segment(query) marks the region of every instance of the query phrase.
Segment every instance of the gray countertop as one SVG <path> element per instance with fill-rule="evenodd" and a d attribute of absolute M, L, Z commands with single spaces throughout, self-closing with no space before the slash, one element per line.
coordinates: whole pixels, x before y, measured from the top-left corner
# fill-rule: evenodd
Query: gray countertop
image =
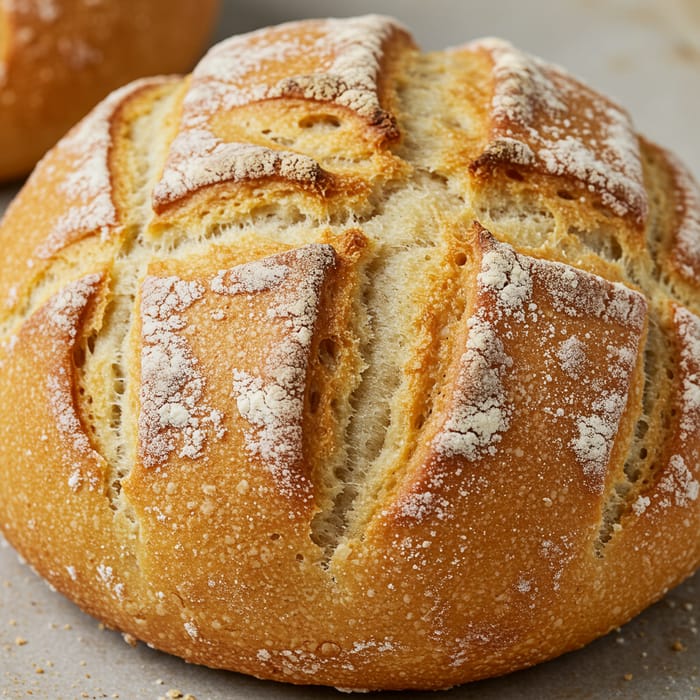
<path fill-rule="evenodd" d="M 477 36 L 497 35 L 568 68 L 630 109 L 640 132 L 676 151 L 700 178 L 700 139 L 697 134 L 700 110 L 700 2 L 693 0 L 660 1 L 644 0 L 570 0 L 565 2 L 505 0 L 374 0 L 316 2 L 312 0 L 236 2 L 228 0 L 216 37 L 303 16 L 344 15 L 378 12 L 396 15 L 412 28 L 420 44 L 428 50 L 458 44 Z M 0 538 L 0 698 L 114 698 L 148 700 L 190 694 L 199 700 L 340 697 L 336 690 L 288 686 L 193 666 L 140 645 L 132 648 L 116 633 L 105 630 L 56 593 L 50 590 Z M 583 649 L 537 667 L 498 679 L 460 687 L 441 695 L 447 699 L 614 698 L 670 698 L 677 700 L 700 697 L 700 639 L 696 617 L 700 617 L 700 573 L 626 626 Z M 0 191 L 0 209 L 4 209 L 14 190 Z M 427 693 L 410 693 L 400 697 L 436 697 Z"/>

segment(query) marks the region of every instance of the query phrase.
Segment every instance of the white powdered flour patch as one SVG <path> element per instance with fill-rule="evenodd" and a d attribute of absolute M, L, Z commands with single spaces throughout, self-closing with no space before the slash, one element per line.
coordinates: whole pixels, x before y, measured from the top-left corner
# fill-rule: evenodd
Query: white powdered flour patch
<path fill-rule="evenodd" d="M 674 316 L 681 338 L 681 349 L 680 366 L 682 374 L 681 401 L 682 414 L 680 421 L 680 439 L 685 440 L 696 436 L 700 422 L 700 319 L 692 313 L 681 307 L 676 307 Z"/>
<path fill-rule="evenodd" d="M 322 31 L 311 51 L 321 59 L 321 69 L 312 75 L 290 77 L 269 88 L 266 96 L 273 98 L 288 96 L 297 96 L 310 100 L 335 103 L 348 108 L 371 122 L 391 119 L 383 110 L 379 101 L 378 79 L 384 52 L 384 42 L 400 27 L 393 19 L 377 15 L 369 15 L 363 17 L 325 20 L 319 24 Z M 306 47 L 301 51 L 308 52 Z"/>
<path fill-rule="evenodd" d="M 491 107 L 493 123 L 492 136 L 486 155 L 507 153 L 509 161 L 540 169 L 551 175 L 575 178 L 587 189 L 598 194 L 603 204 L 616 214 L 622 216 L 631 214 L 641 221 L 645 218 L 648 206 L 643 180 L 638 140 L 626 113 L 610 101 L 588 89 L 560 68 L 518 50 L 508 43 L 497 39 L 485 39 L 469 44 L 471 50 L 486 51 L 492 59 L 495 84 Z M 573 112 L 571 105 L 580 105 L 583 92 L 587 104 Z M 523 134 L 519 139 L 514 130 Z"/>
<path fill-rule="evenodd" d="M 56 421 L 56 426 L 64 441 L 71 445 L 78 454 L 85 455 L 91 452 L 92 448 L 78 417 L 70 390 L 72 382 L 66 371 L 62 368 L 55 373 L 49 374 L 46 381 L 46 386 L 49 399 L 49 405 Z M 69 484 L 74 491 L 81 483 L 80 473 L 74 471 L 69 480 Z"/>
<path fill-rule="evenodd" d="M 500 439 L 501 434 L 508 428 L 510 411 L 502 383 L 502 379 L 512 365 L 512 360 L 505 354 L 502 342 L 493 326 L 486 320 L 477 316 L 469 320 L 469 334 L 466 351 L 460 361 L 460 374 L 456 389 L 460 397 L 435 441 L 435 449 L 443 456 L 461 455 L 472 462 L 485 454 L 495 454 L 495 445 Z"/>
<path fill-rule="evenodd" d="M 680 455 L 673 455 L 669 462 L 669 467 L 667 472 L 659 482 L 659 490 L 669 495 L 660 501 L 661 507 L 670 507 L 673 503 L 680 507 L 687 507 L 689 503 L 697 500 L 700 489 L 700 483 L 693 477 L 684 460 Z"/>
<path fill-rule="evenodd" d="M 632 504 L 632 509 L 636 516 L 641 516 L 651 504 L 651 499 L 648 497 L 640 495 Z"/>
<path fill-rule="evenodd" d="M 397 511 L 400 515 L 418 521 L 430 516 L 442 520 L 451 517 L 454 506 L 444 493 L 449 470 L 462 472 L 454 457 L 478 464 L 497 454 L 519 411 L 552 424 L 552 435 L 573 435 L 569 442 L 560 440 L 559 451 L 570 451 L 572 465 L 579 464 L 581 478 L 588 488 L 599 493 L 603 487 L 612 450 L 627 403 L 646 320 L 647 307 L 644 297 L 631 289 L 561 263 L 540 260 L 516 253 L 511 247 L 488 237 L 484 239 L 484 252 L 477 278 L 477 295 L 472 314 L 466 321 L 468 328 L 465 351 L 461 354 L 446 419 L 433 439 L 434 461 L 422 486 L 404 496 Z M 518 343 L 528 344 L 537 355 L 531 364 L 516 363 L 512 356 Z M 567 329 L 582 327 L 575 319 L 595 320 L 595 339 L 588 332 L 577 337 Z M 597 358 L 603 351 L 607 370 L 602 378 L 596 363 L 588 359 L 595 351 Z M 461 497 L 469 490 L 464 476 L 455 497 Z M 507 389 L 508 379 L 521 376 L 528 382 L 516 381 Z M 555 378 L 569 386 L 563 393 Z"/>
<path fill-rule="evenodd" d="M 87 66 L 96 64 L 103 60 L 103 53 L 79 37 L 69 38 L 63 37 L 57 41 L 57 48 L 63 60 L 74 69 L 81 70 Z"/>
<path fill-rule="evenodd" d="M 283 339 L 270 347 L 260 371 L 253 373 L 239 369 L 233 369 L 233 393 L 239 413 L 251 426 L 245 433 L 247 449 L 251 454 L 261 459 L 266 468 L 272 473 L 280 490 L 291 495 L 295 490 L 294 467 L 302 457 L 302 421 L 308 357 L 319 307 L 321 290 L 328 271 L 335 266 L 335 253 L 330 245 L 312 244 L 289 252 L 220 272 L 210 285 L 216 293 L 229 295 L 271 293 L 272 299 L 262 323 L 272 324 L 283 329 Z"/>
<path fill-rule="evenodd" d="M 697 271 L 700 267 L 700 187 L 684 164 L 673 154 L 669 152 L 664 152 L 673 171 L 675 195 L 677 199 L 676 210 L 680 219 L 678 226 L 673 254 L 682 274 L 691 281 L 696 281 Z"/>
<path fill-rule="evenodd" d="M 490 289 L 498 292 L 498 304 L 502 311 L 508 314 L 517 313 L 523 318 L 525 302 L 530 298 L 532 291 L 532 283 L 529 266 L 520 260 L 513 250 L 507 247 L 500 247 L 486 252 L 483 257 L 481 270 L 477 277 L 477 282 L 484 291 Z"/>
<path fill-rule="evenodd" d="M 124 596 L 124 584 L 117 581 L 114 571 L 112 567 L 104 564 L 98 565 L 96 570 L 98 579 L 103 583 L 104 583 L 108 590 L 113 593 L 118 600 L 123 600 Z"/>
<path fill-rule="evenodd" d="M 113 142 L 111 128 L 115 113 L 128 98 L 145 87 L 163 84 L 168 80 L 164 78 L 153 78 L 134 82 L 112 93 L 73 129 L 57 146 L 70 164 L 67 168 L 67 174 L 57 186 L 57 190 L 72 206 L 55 221 L 48 236 L 34 252 L 35 258 L 48 259 L 66 245 L 75 233 L 99 233 L 104 240 L 108 238 L 118 223 L 118 215 L 114 204 L 112 178 L 110 170 L 110 154 Z"/>
<path fill-rule="evenodd" d="M 691 466 L 696 470 L 698 425 L 700 425 L 700 319 L 685 308 L 677 306 L 674 311 L 674 319 L 680 339 L 680 405 L 679 438 L 690 449 L 686 457 L 676 454 L 671 457 L 665 475 L 659 480 L 658 487 L 663 495 L 658 504 L 664 509 L 672 506 L 685 507 L 696 501 L 700 492 L 700 484 L 686 462 L 686 458 L 691 461 Z"/>
<path fill-rule="evenodd" d="M 287 278 L 291 270 L 287 265 L 277 264 L 268 259 L 249 263 L 239 268 L 227 271 L 220 271 L 211 283 L 211 289 L 214 293 L 231 295 L 242 294 L 250 294 L 262 291 L 267 291 L 280 284 Z"/>
<path fill-rule="evenodd" d="M 159 205 L 174 201 L 205 186 L 227 181 L 236 182 L 275 177 L 297 182 L 312 183 L 318 179 L 322 169 L 313 159 L 293 152 L 277 151 L 265 147 L 249 144 L 224 143 L 204 127 L 182 131 L 171 146 L 166 167 L 154 191 L 154 202 Z"/>
<path fill-rule="evenodd" d="M 610 324 L 619 324 L 640 334 L 646 314 L 646 303 L 641 295 L 619 284 L 612 284 L 594 275 L 582 272 L 563 264 L 537 260 L 516 254 L 509 245 L 496 244 L 483 255 L 481 270 L 477 277 L 480 292 L 491 296 L 496 306 L 480 306 L 475 316 L 469 320 L 467 351 L 462 358 L 457 390 L 460 399 L 435 442 L 438 452 L 446 455 L 459 454 L 473 461 L 486 453 L 492 454 L 502 432 L 507 429 L 512 408 L 508 403 L 501 382 L 513 366 L 492 323 L 505 316 L 512 318 L 530 329 L 538 323 L 537 307 L 531 303 L 534 278 L 542 283 L 555 309 L 569 316 L 594 316 Z M 613 377 L 621 382 L 620 392 L 600 387 L 590 415 L 575 418 L 579 434 L 572 445 L 587 475 L 598 475 L 606 468 L 609 454 L 627 398 L 628 380 L 637 356 L 637 345 L 621 348 L 612 344 L 607 351 Z M 584 366 L 586 354 L 583 342 L 574 335 L 558 345 L 556 356 L 562 369 L 568 374 L 577 376 Z"/>
<path fill-rule="evenodd" d="M 607 377 L 597 378 L 594 370 L 592 386 L 596 393 L 591 405 L 591 411 L 581 415 L 572 415 L 570 411 L 565 412 L 564 417 L 575 421 L 576 434 L 570 445 L 582 467 L 588 485 L 595 491 L 602 491 L 611 452 L 628 399 L 630 383 L 640 349 L 639 345 L 644 329 L 648 303 L 641 294 L 619 283 L 611 283 L 593 274 L 580 271 L 563 264 L 539 262 L 540 275 L 555 310 L 573 318 L 597 318 L 607 326 L 606 336 L 609 340 L 605 346 L 606 354 Z M 584 379 L 589 363 L 585 362 L 585 349 L 579 336 L 577 343 L 570 339 L 558 347 L 557 357 L 564 372 L 577 379 Z"/>
<path fill-rule="evenodd" d="M 556 356 L 560 363 L 562 370 L 573 378 L 577 379 L 585 365 L 586 361 L 586 351 L 585 344 L 574 334 L 558 345 L 556 352 Z"/>
<path fill-rule="evenodd" d="M 164 463 L 179 444 L 179 456 L 195 459 L 201 456 L 207 437 L 222 438 L 224 433 L 222 413 L 208 406 L 203 400 L 205 382 L 197 367 L 198 361 L 193 355 L 186 339 L 179 332 L 187 326 L 182 313 L 203 296 L 204 288 L 196 282 L 187 282 L 176 277 L 159 278 L 150 276 L 145 279 L 142 288 L 141 312 L 143 345 L 141 360 L 141 413 L 139 419 L 139 442 L 141 458 L 145 467 L 156 467 Z"/>
<path fill-rule="evenodd" d="M 50 323 L 59 335 L 67 335 L 72 341 L 76 337 L 79 318 L 85 309 L 91 297 L 96 291 L 101 278 L 99 274 L 90 274 L 70 284 L 61 290 L 50 300 L 47 311 Z"/>
<path fill-rule="evenodd" d="M 509 427 L 509 418 L 512 408 L 508 402 L 502 382 L 512 367 L 512 360 L 506 353 L 495 323 L 502 315 L 513 316 L 523 321 L 532 292 L 532 281 L 528 261 L 516 254 L 510 246 L 496 245 L 484 253 L 477 281 L 480 294 L 492 294 L 496 301 L 496 309 L 481 304 L 475 315 L 467 320 L 469 331 L 466 350 L 459 362 L 460 369 L 455 392 L 456 402 L 442 430 L 436 437 L 434 446 L 438 454 L 445 456 L 461 455 L 472 462 L 486 454 L 495 455 L 495 444 L 500 441 L 502 433 Z"/>
<path fill-rule="evenodd" d="M 68 352 L 77 336 L 81 318 L 92 297 L 96 292 L 101 281 L 101 275 L 91 274 L 73 282 L 57 293 L 49 302 L 46 309 L 48 335 L 52 338 L 56 355 Z M 49 373 L 46 379 L 46 388 L 49 407 L 54 418 L 56 427 L 63 441 L 67 445 L 81 457 L 92 454 L 93 450 L 76 411 L 73 393 L 73 378 L 64 367 L 60 367 L 55 371 Z M 77 460 L 72 466 L 68 482 L 70 488 L 75 491 L 83 484 L 81 463 Z M 91 482 L 89 488 L 94 488 L 95 484 Z"/>
<path fill-rule="evenodd" d="M 393 119 L 381 108 L 378 90 L 378 78 L 386 40 L 398 29 L 398 25 L 388 18 L 372 15 L 358 18 L 321 20 L 313 23 L 318 36 L 306 34 L 304 43 L 299 40 L 300 24 L 293 23 L 234 37 L 214 47 L 195 69 L 191 86 L 184 100 L 180 131 L 172 143 L 162 176 L 153 193 L 153 201 L 156 206 L 173 202 L 204 186 L 227 181 L 236 182 L 276 176 L 294 182 L 313 184 L 324 174 L 316 160 L 298 153 L 243 143 L 226 143 L 212 132 L 210 123 L 214 115 L 227 112 L 245 104 L 284 97 L 296 97 L 323 102 L 331 102 L 347 107 L 372 123 L 393 128 Z M 278 73 L 287 64 L 291 65 L 303 58 L 306 63 L 310 54 L 315 58 L 316 72 L 310 75 L 291 75 L 273 82 L 266 78 L 266 68 Z"/>

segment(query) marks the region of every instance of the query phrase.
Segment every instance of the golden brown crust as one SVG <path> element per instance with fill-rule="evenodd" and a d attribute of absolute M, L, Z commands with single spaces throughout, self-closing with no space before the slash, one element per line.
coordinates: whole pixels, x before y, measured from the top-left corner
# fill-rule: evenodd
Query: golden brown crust
<path fill-rule="evenodd" d="M 6 180 L 26 174 L 44 153 L 80 118 L 111 91 L 131 80 L 146 75 L 177 72 L 190 68 L 202 49 L 213 23 L 218 5 L 217 0 L 207 0 L 196 5 L 185 0 L 173 2 L 127 0 L 117 3 L 96 3 L 83 0 L 13 1 L 4 4 L 0 14 L 0 180 Z"/>
<path fill-rule="evenodd" d="M 369 175 L 387 168 L 382 151 L 400 136 L 395 116 L 390 110 L 395 98 L 390 87 L 400 53 L 414 46 L 407 32 L 383 17 L 345 20 L 319 20 L 281 26 L 230 39 L 211 50 L 194 72 L 183 101 L 182 118 L 152 200 L 158 212 L 205 187 L 223 183 L 232 184 L 271 179 L 326 195 L 349 190 L 340 173 L 332 173 L 322 166 L 338 154 L 338 143 L 343 143 L 343 158 L 351 160 L 354 171 L 367 158 Z M 299 154 L 310 146 L 315 150 L 314 157 Z M 329 132 L 327 139 L 319 138 L 318 130 Z M 294 152 L 283 148 L 286 143 L 296 146 Z"/>
<path fill-rule="evenodd" d="M 289 24 L 232 40 L 209 53 L 191 79 L 156 79 L 130 86 L 108 99 L 45 158 L 2 223 L 0 383 L 0 402 L 15 407 L 0 424 L 0 525 L 9 540 L 54 586 L 108 624 L 191 661 L 280 680 L 355 688 L 439 688 L 520 668 L 576 648 L 627 620 L 696 568 L 700 560 L 700 318 L 692 274 L 697 187 L 671 156 L 636 136 L 622 110 L 555 68 L 490 39 L 453 52 L 421 55 L 404 30 L 385 17 Z"/>
<path fill-rule="evenodd" d="M 556 67 L 520 52 L 505 42 L 486 39 L 471 44 L 466 50 L 487 56 L 491 65 L 490 106 L 486 123 L 486 139 L 482 148 L 469 167 L 475 175 L 488 179 L 496 168 L 503 170 L 507 177 L 516 180 L 533 177 L 562 199 L 568 201 L 592 197 L 595 204 L 620 217 L 627 217 L 639 227 L 645 224 L 648 206 L 642 175 L 638 141 L 628 117 L 621 108 Z"/>
<path fill-rule="evenodd" d="M 689 304 L 694 304 L 693 298 L 697 292 L 700 275 L 700 187 L 686 167 L 674 154 L 654 144 L 644 141 L 645 154 L 653 168 L 650 189 L 662 202 L 662 211 L 651 233 L 652 244 L 656 249 L 660 273 Z"/>
<path fill-rule="evenodd" d="M 123 227 L 129 223 L 130 215 L 119 192 L 124 179 L 135 179 L 122 148 L 129 142 L 119 131 L 127 117 L 124 111 L 144 97 L 150 102 L 172 84 L 172 78 L 143 79 L 114 92 L 64 138 L 45 158 L 39 171 L 31 176 L 24 188 L 30 197 L 12 202 L 6 215 L 23 234 L 6 239 L 5 250 L 9 258 L 25 258 L 25 264 L 11 267 L 0 278 L 0 296 L 5 299 L 4 309 L 0 310 L 0 319 L 24 301 L 31 285 L 40 281 L 44 272 L 65 249 L 97 235 L 103 243 L 118 243 Z M 42 206 L 37 209 L 34 200 L 42 201 Z M 109 250 L 95 255 L 111 254 Z"/>

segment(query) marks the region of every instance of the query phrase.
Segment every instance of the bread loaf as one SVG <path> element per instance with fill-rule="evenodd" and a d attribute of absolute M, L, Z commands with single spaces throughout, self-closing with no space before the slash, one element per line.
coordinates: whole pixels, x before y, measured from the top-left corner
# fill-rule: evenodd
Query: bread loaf
<path fill-rule="evenodd" d="M 147 75 L 189 70 L 202 50 L 215 16 L 218 0 L 8 0 L 0 1 L 0 181 L 27 174 L 43 154 L 80 118 L 111 91 L 128 81 Z"/>
<path fill-rule="evenodd" d="M 189 78 L 152 78 L 116 91 L 48 154 L 9 209 L 2 225 L 0 405 L 0 524 L 8 540 L 52 585 L 102 622 L 189 661 L 272 679 L 353 689 L 442 688 L 528 666 L 574 649 L 625 622 L 691 573 L 700 561 L 700 192 L 677 158 L 636 134 L 625 111 L 563 71 L 494 38 L 433 54 L 420 53 L 406 29 L 386 17 L 292 23 L 231 39 L 212 49 Z"/>

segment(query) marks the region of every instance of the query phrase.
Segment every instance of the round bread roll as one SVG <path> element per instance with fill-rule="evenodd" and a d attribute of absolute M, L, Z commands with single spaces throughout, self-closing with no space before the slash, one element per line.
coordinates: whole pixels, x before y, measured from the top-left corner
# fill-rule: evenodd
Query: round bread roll
<path fill-rule="evenodd" d="M 700 193 L 691 176 L 672 155 L 636 134 L 625 111 L 563 71 L 493 38 L 434 54 L 419 53 L 407 31 L 389 18 L 369 16 L 289 24 L 230 39 L 211 50 L 189 78 L 152 78 L 112 94 L 47 155 L 8 211 L 2 225 L 0 393 L 0 485 L 0 525 L 10 543 L 56 588 L 107 625 L 192 662 L 295 683 L 331 685 L 345 689 L 442 688 L 524 667 L 572 650 L 625 622 L 691 573 L 700 562 Z"/>
<path fill-rule="evenodd" d="M 186 71 L 194 64 L 212 27 L 219 0 L 43 0 L 3 0 L 0 4 L 0 180 L 6 180 L 27 174 L 43 154 L 80 118 L 111 91 L 130 80 L 155 73 Z"/>

